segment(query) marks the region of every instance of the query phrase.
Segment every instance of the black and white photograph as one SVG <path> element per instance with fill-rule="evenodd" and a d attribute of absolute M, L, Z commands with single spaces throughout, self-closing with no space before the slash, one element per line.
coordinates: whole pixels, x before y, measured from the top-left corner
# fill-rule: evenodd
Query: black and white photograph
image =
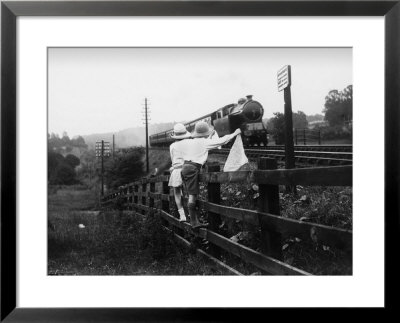
<path fill-rule="evenodd" d="M 60 322 L 105 321 L 200 322 L 253 320 L 280 309 L 285 309 L 396 308 L 390 289 L 397 285 L 394 261 L 398 227 L 399 115 L 399 1 L 267 1 L 134 1 L 47 1 L 3 0 L 0 7 L 1 31 L 1 245 L 0 320 L 7 322 L 37 321 Z"/>
<path fill-rule="evenodd" d="M 353 276 L 353 49 L 349 47 L 47 47 L 47 276 L 223 276 L 294 275 Z"/>

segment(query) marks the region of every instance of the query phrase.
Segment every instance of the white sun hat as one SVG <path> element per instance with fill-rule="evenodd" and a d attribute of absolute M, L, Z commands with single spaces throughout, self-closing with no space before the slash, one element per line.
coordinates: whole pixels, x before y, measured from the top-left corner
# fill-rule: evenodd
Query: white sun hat
<path fill-rule="evenodd" d="M 203 137 L 207 137 L 213 132 L 214 128 L 213 126 L 209 126 L 207 122 L 201 121 L 200 121 L 196 123 L 194 131 L 192 134 L 192 137 L 195 138 Z"/>
<path fill-rule="evenodd" d="M 188 138 L 192 135 L 186 130 L 186 127 L 181 123 L 176 123 L 173 129 L 173 133 L 171 136 L 171 138 L 176 139 L 183 139 Z"/>

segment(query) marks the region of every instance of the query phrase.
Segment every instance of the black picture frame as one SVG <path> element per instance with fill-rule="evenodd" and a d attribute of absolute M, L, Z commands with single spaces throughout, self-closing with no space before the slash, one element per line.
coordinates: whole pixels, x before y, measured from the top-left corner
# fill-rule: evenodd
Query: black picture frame
<path fill-rule="evenodd" d="M 43 308 L 16 308 L 16 275 L 16 170 L 17 159 L 16 154 L 16 19 L 20 16 L 384 16 L 385 20 L 385 308 L 389 309 L 395 306 L 395 297 L 389 297 L 398 283 L 396 268 L 391 260 L 395 260 L 398 253 L 396 243 L 391 244 L 388 240 L 398 236 L 399 230 L 399 129 L 398 125 L 400 102 L 400 1 L 328 1 L 274 1 L 262 0 L 260 1 L 73 1 L 68 2 L 50 1 L 2 1 L 1 6 L 1 321 L 10 322 L 82 322 L 89 321 L 112 322 L 143 321 L 163 322 L 168 321 L 233 321 L 238 318 L 237 313 L 240 309 L 172 309 L 160 309 L 62 308 L 55 309 Z"/>

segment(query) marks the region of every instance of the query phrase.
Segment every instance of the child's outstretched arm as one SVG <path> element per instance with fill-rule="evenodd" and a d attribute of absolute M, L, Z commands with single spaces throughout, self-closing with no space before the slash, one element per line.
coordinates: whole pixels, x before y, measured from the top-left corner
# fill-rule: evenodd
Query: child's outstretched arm
<path fill-rule="evenodd" d="M 242 132 L 241 131 L 238 127 L 232 134 L 223 136 L 223 137 L 218 138 L 208 139 L 206 143 L 206 149 L 209 150 L 217 148 L 227 143 Z"/>

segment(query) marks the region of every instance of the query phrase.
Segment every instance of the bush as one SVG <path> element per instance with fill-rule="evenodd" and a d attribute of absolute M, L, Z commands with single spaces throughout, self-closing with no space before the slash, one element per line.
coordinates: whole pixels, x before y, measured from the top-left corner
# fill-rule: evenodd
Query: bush
<path fill-rule="evenodd" d="M 74 169 L 80 162 L 79 158 L 73 155 L 68 155 L 65 158 L 60 154 L 49 150 L 48 155 L 48 180 L 50 185 L 71 185 L 79 183 L 76 179 L 76 174 Z"/>
<path fill-rule="evenodd" d="M 285 115 L 279 112 L 275 112 L 273 118 L 269 119 L 267 124 L 269 132 L 271 133 L 277 145 L 281 145 L 285 143 Z M 305 113 L 301 111 L 293 112 L 292 115 L 293 128 L 307 128 L 308 124 L 307 117 Z"/>
<path fill-rule="evenodd" d="M 74 168 L 80 164 L 80 159 L 74 155 L 70 154 L 68 154 L 65 158 L 65 162 L 73 168 Z"/>
<path fill-rule="evenodd" d="M 53 185 L 69 185 L 76 184 L 77 182 L 75 178 L 75 172 L 73 168 L 69 165 L 65 163 L 60 163 L 56 168 L 49 179 L 50 184 Z"/>
<path fill-rule="evenodd" d="M 51 151 L 49 151 L 48 154 L 48 177 L 50 178 L 51 176 L 54 172 L 58 165 L 64 162 L 64 158 L 61 154 Z"/>
<path fill-rule="evenodd" d="M 132 182 L 143 176 L 145 174 L 143 168 L 144 164 L 143 161 L 144 153 L 145 151 L 143 147 L 135 147 L 129 152 L 120 156 L 114 160 L 110 160 L 105 166 L 105 177 L 107 186 L 112 189 Z"/>
<path fill-rule="evenodd" d="M 326 127 L 320 128 L 321 132 L 321 138 L 322 140 L 343 139 L 352 139 L 352 132 L 351 128 L 346 127 L 342 126 L 328 126 L 330 127 Z"/>

